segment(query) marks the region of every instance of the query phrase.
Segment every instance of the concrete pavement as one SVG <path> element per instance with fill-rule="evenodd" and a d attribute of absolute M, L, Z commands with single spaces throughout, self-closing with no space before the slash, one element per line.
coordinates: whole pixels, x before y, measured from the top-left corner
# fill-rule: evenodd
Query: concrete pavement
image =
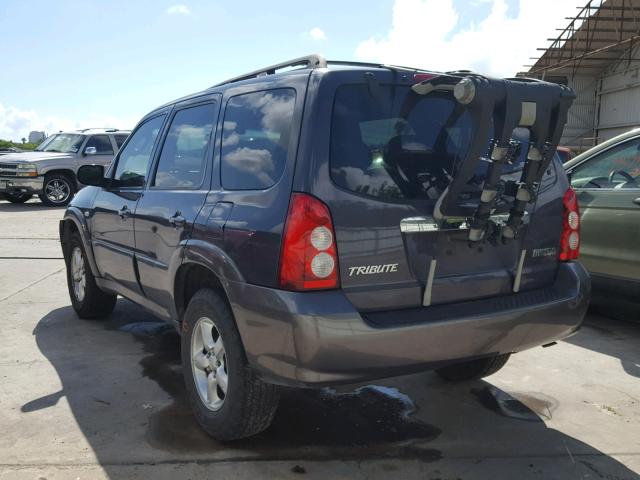
<path fill-rule="evenodd" d="M 426 373 L 333 390 L 287 391 L 272 428 L 255 438 L 224 444 L 213 441 L 198 428 L 186 404 L 180 368 L 177 334 L 125 299 L 120 299 L 113 315 L 106 321 L 80 321 L 73 312 L 67 294 L 64 267 L 57 241 L 57 221 L 64 211 L 44 208 L 36 200 L 21 206 L 0 202 L 0 404 L 0 479 L 135 478 L 390 478 L 472 479 L 477 478 L 640 479 L 640 324 L 626 323 L 591 314 L 585 327 L 575 336 L 550 348 L 537 348 L 514 356 L 503 370 L 485 380 L 454 385 L 441 382 L 434 374 Z"/>

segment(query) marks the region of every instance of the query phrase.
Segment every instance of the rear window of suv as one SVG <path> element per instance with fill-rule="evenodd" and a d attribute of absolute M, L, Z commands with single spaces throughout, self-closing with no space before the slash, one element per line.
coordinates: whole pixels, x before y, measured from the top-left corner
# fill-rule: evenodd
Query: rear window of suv
<path fill-rule="evenodd" d="M 387 200 L 435 200 L 441 195 L 450 182 L 457 164 L 466 154 L 473 133 L 470 115 L 449 95 L 436 93 L 426 96 L 415 94 L 407 85 L 381 85 L 377 92 L 372 92 L 367 84 L 352 84 L 339 87 L 336 92 L 332 116 L 330 162 L 332 179 L 338 186 L 365 195 Z M 527 149 L 528 133 L 525 129 L 517 139 L 522 141 L 521 153 L 515 161 L 503 170 L 506 175 L 521 170 Z M 472 182 L 479 184 L 483 181 L 488 162 L 481 158 Z"/>

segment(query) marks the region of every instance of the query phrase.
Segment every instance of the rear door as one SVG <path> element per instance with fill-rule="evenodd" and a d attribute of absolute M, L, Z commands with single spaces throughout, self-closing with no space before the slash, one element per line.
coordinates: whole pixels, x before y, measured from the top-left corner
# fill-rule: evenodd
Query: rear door
<path fill-rule="evenodd" d="M 602 276 L 616 278 L 639 283 L 640 259 L 638 247 L 640 240 L 640 136 L 625 141 L 593 156 L 582 162 L 570 170 L 571 183 L 577 193 L 581 211 L 581 248 L 580 259 L 590 272 Z"/>
<path fill-rule="evenodd" d="M 135 215 L 136 254 L 142 288 L 146 296 L 155 303 L 165 309 L 170 309 L 172 295 L 168 294 L 172 286 L 173 275 L 181 261 L 182 247 L 190 236 L 194 221 L 203 205 L 210 187 L 212 144 L 219 108 L 219 95 L 195 103 L 176 107 L 159 153 L 152 179 L 138 204 Z"/>
<path fill-rule="evenodd" d="M 111 187 L 100 190 L 95 199 L 91 235 L 92 243 L 97 266 L 102 276 L 119 284 L 126 289 L 140 294 L 134 263 L 135 246 L 133 216 L 139 199 L 142 194 L 155 143 L 164 121 L 165 115 L 158 115 L 142 123 L 133 134 L 133 138 L 120 153 L 111 176 L 113 183 Z"/>
<path fill-rule="evenodd" d="M 445 93 L 420 96 L 411 91 L 409 81 L 389 73 L 376 73 L 377 83 L 363 82 L 361 73 L 356 81 L 344 73 L 332 73 L 333 79 L 320 84 L 319 98 L 325 99 L 319 107 L 331 128 L 326 135 L 316 135 L 313 153 L 318 162 L 312 192 L 329 204 L 336 232 L 342 287 L 354 305 L 362 310 L 375 310 L 443 304 L 512 293 L 523 249 L 526 262 L 522 283 L 525 290 L 553 282 L 557 265 L 556 251 L 561 227 L 561 195 L 540 197 L 539 208 L 551 197 L 557 201 L 545 207 L 552 220 L 545 222 L 544 235 L 532 236 L 535 245 L 528 244 L 526 225 L 520 238 L 504 242 L 500 240 L 469 243 L 467 230 L 461 221 L 443 225 L 434 217 L 435 205 L 453 178 L 457 164 L 466 152 L 473 127 L 467 114 L 457 106 L 451 95 Z M 504 172 L 504 181 L 519 179 L 528 139 L 523 137 L 521 154 Z M 479 194 L 488 162 L 482 160 L 469 188 Z M 532 249 L 546 246 L 551 254 L 532 258 Z M 531 207 L 525 220 L 531 228 Z"/>

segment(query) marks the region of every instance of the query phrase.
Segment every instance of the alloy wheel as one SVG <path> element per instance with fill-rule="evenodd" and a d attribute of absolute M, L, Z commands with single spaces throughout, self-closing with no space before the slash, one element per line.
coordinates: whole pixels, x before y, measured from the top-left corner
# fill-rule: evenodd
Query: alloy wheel
<path fill-rule="evenodd" d="M 50 201 L 54 203 L 63 203 L 67 200 L 71 193 L 71 188 L 69 184 L 63 180 L 58 178 L 54 178 L 45 185 L 45 194 Z"/>
<path fill-rule="evenodd" d="M 208 409 L 216 411 L 222 407 L 228 391 L 228 373 L 225 348 L 221 334 L 211 319 L 206 317 L 201 317 L 195 324 L 191 342 L 191 364 L 195 385 L 201 400 Z"/>
<path fill-rule="evenodd" d="M 76 246 L 73 250 L 71 256 L 71 272 L 74 294 L 78 302 L 82 302 L 85 296 L 86 282 L 85 262 L 80 247 Z"/>

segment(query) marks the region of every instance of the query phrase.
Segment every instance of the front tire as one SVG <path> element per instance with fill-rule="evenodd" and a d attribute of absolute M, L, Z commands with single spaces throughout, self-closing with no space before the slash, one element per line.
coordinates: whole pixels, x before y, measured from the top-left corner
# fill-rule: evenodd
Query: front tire
<path fill-rule="evenodd" d="M 261 432 L 271 424 L 279 402 L 279 389 L 274 385 L 262 382 L 247 365 L 242 343 L 230 308 L 219 294 L 209 289 L 200 289 L 191 299 L 184 316 L 181 343 L 182 366 L 188 398 L 196 419 L 206 432 L 217 440 L 226 441 L 247 437 Z"/>
<path fill-rule="evenodd" d="M 510 354 L 502 354 L 491 357 L 483 358 L 454 364 L 435 370 L 439 376 L 448 381 L 466 381 L 480 379 L 492 375 L 501 369 L 508 361 Z"/>
<path fill-rule="evenodd" d="M 32 198 L 32 194 L 27 193 L 17 194 L 13 194 L 8 192 L 4 194 L 4 196 L 8 202 L 15 204 L 22 204 L 26 202 L 30 199 Z"/>
<path fill-rule="evenodd" d="M 79 317 L 83 319 L 93 319 L 106 317 L 112 313 L 117 300 L 117 296 L 103 291 L 98 287 L 92 274 L 80 236 L 77 232 L 72 232 L 66 256 L 67 284 L 73 308 Z"/>
<path fill-rule="evenodd" d="M 54 207 L 60 207 L 68 205 L 72 199 L 75 193 L 75 182 L 69 176 L 58 173 L 51 174 L 46 174 L 43 185 L 43 192 L 38 195 L 42 203 L 47 206 Z"/>

